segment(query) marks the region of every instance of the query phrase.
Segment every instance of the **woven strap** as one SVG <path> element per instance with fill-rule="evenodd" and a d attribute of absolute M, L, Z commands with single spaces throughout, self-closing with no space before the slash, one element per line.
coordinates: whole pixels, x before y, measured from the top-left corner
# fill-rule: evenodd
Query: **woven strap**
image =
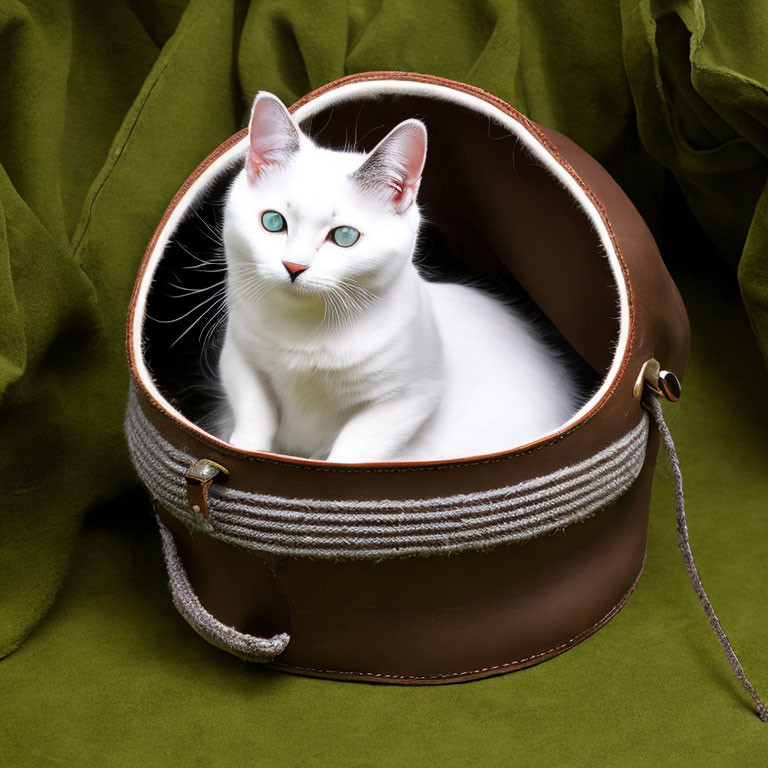
<path fill-rule="evenodd" d="M 649 425 L 647 413 L 627 435 L 588 459 L 563 468 L 548 475 L 488 491 L 422 499 L 394 500 L 368 500 L 293 498 L 246 492 L 216 483 L 209 490 L 210 523 L 189 509 L 185 487 L 184 472 L 196 458 L 179 450 L 162 437 L 145 416 L 134 393 L 130 398 L 125 427 L 131 455 L 139 476 L 157 502 L 188 525 L 227 542 L 262 553 L 332 559 L 377 559 L 415 555 L 428 555 L 487 548 L 501 544 L 530 539 L 585 519 L 623 494 L 636 479 L 644 463 Z"/>
<path fill-rule="evenodd" d="M 679 460 L 671 433 L 664 420 L 660 401 L 653 395 L 648 392 L 644 403 L 651 414 L 660 433 L 675 482 L 678 541 L 687 572 L 712 629 L 720 644 L 736 677 L 755 702 L 757 714 L 763 722 L 768 722 L 768 710 L 745 674 L 741 664 L 732 647 L 717 617 L 699 576 L 689 541 L 681 472 Z"/>
<path fill-rule="evenodd" d="M 258 637 L 241 632 L 219 621 L 205 609 L 194 591 L 176 547 L 173 535 L 156 515 L 174 604 L 183 617 L 201 636 L 214 645 L 248 661 L 261 662 L 270 661 L 285 650 L 291 637 L 286 633 L 281 633 L 268 638 Z"/>

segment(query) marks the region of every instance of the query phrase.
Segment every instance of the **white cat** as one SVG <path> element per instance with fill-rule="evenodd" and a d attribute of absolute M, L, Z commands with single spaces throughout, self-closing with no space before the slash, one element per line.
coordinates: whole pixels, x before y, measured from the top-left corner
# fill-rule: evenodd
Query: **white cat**
<path fill-rule="evenodd" d="M 341 462 L 442 460 L 509 450 L 557 428 L 573 415 L 580 404 L 578 390 L 561 354 L 543 341 L 531 323 L 504 303 L 472 286 L 425 281 L 412 262 L 421 218 L 416 201 L 426 154 L 427 136 L 424 124 L 414 118 L 400 123 L 368 154 L 334 151 L 317 146 L 299 130 L 283 104 L 274 95 L 260 91 L 252 108 L 246 166 L 233 182 L 225 204 L 223 232 L 227 268 L 226 299 L 228 318 L 219 369 L 225 404 L 216 433 L 238 448 Z"/>

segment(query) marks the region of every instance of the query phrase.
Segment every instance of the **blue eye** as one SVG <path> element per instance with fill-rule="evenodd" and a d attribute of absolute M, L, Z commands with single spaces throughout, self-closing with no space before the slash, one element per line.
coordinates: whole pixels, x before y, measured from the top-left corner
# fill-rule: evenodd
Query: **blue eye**
<path fill-rule="evenodd" d="M 329 237 L 337 245 L 343 247 L 349 247 L 355 244 L 360 237 L 360 232 L 352 227 L 346 226 L 341 226 L 331 230 Z"/>
<path fill-rule="evenodd" d="M 284 217 L 279 213 L 275 211 L 265 211 L 261 217 L 261 223 L 266 230 L 270 232 L 278 232 L 286 230 L 287 226 Z"/>

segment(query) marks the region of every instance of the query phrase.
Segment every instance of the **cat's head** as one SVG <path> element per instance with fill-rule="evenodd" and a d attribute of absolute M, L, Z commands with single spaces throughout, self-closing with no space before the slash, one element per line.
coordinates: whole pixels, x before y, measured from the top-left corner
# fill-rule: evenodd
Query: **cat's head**
<path fill-rule="evenodd" d="M 244 169 L 232 185 L 225 209 L 224 235 L 227 259 L 233 281 L 244 282 L 250 273 L 258 274 L 259 296 L 278 295 L 300 303 L 334 292 L 343 296 L 345 286 L 357 286 L 378 296 L 412 260 L 420 219 L 416 198 L 426 157 L 426 130 L 422 122 L 412 119 L 400 123 L 368 154 L 322 149 L 300 131 L 286 108 L 275 95 L 260 91 L 254 103 L 249 126 L 249 146 Z"/>

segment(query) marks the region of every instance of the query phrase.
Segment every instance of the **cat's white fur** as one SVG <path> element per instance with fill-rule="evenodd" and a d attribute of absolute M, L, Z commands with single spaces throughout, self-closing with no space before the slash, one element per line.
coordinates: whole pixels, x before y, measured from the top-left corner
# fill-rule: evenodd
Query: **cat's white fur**
<path fill-rule="evenodd" d="M 299 131 L 281 101 L 264 91 L 256 96 L 250 123 L 250 147 L 245 168 L 233 182 L 225 204 L 223 233 L 227 266 L 227 325 L 219 365 L 220 382 L 225 398 L 216 434 L 239 448 L 342 462 L 401 461 L 435 461 L 503 451 L 525 444 L 565 423 L 578 408 L 578 391 L 560 353 L 544 342 L 530 322 L 493 296 L 469 285 L 425 281 L 412 262 L 421 217 L 415 200 L 426 155 L 426 130 L 419 120 L 406 120 L 391 131 L 370 154 L 334 151 L 319 147 Z M 357 244 L 344 249 L 328 239 L 329 231 L 338 226 L 352 226 L 362 234 Z M 269 232 L 260 223 L 263 211 L 278 211 L 287 221 L 287 232 Z M 309 267 L 293 281 L 284 262 Z"/>

